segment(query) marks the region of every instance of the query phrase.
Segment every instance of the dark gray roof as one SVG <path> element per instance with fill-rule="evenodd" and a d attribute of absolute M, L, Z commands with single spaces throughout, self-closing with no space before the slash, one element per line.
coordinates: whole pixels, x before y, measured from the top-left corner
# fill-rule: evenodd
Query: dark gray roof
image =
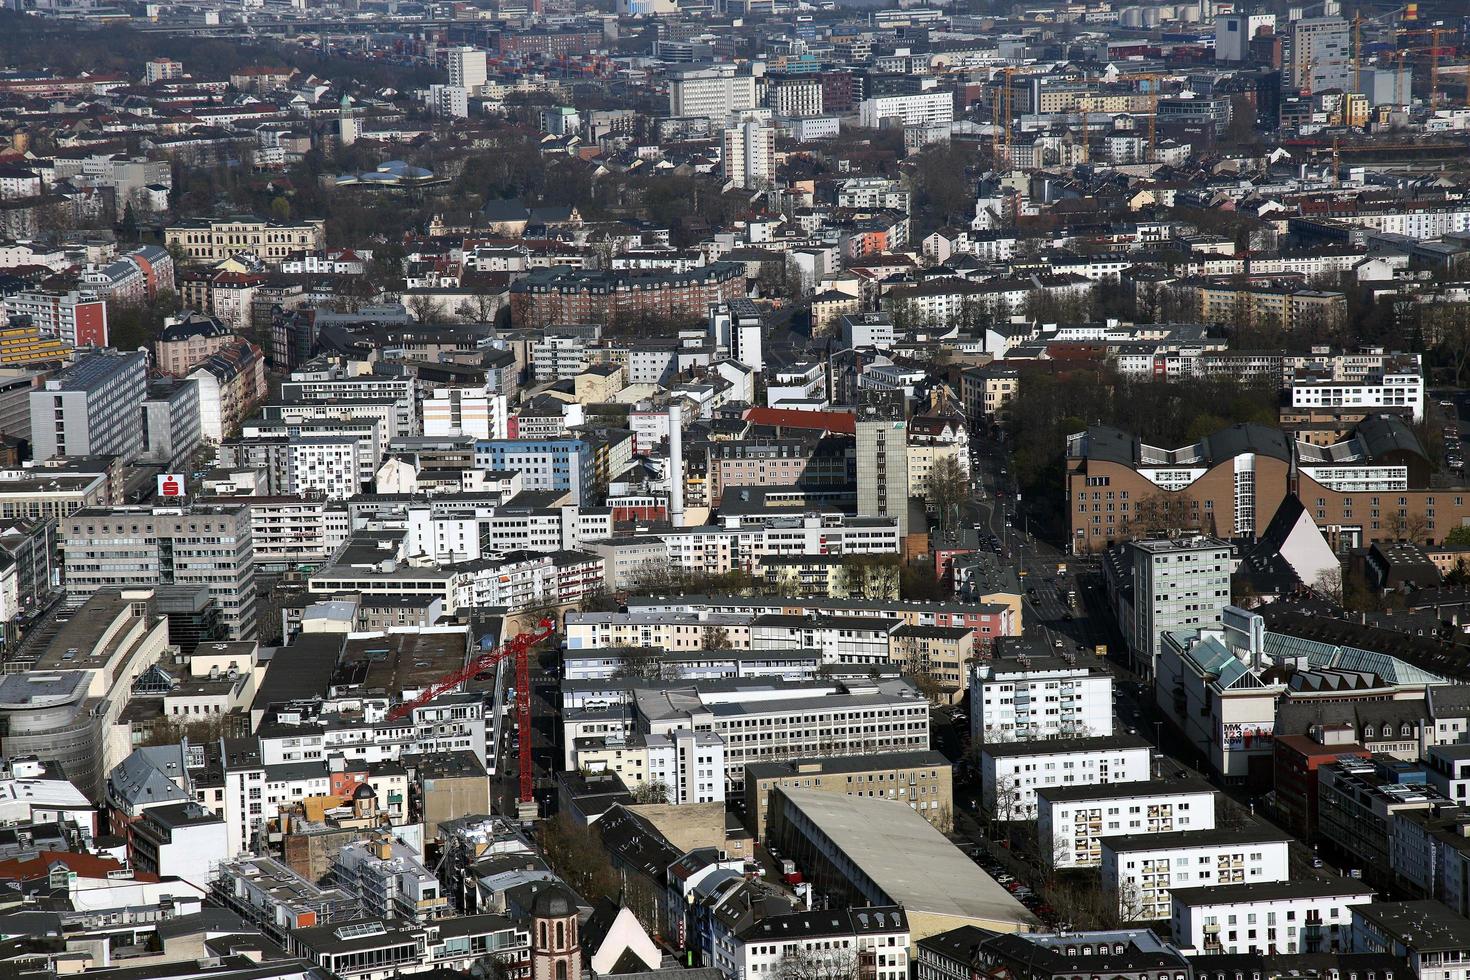
<path fill-rule="evenodd" d="M 1418 439 L 1410 428 L 1398 415 L 1378 414 L 1366 417 L 1355 429 L 1355 436 L 1359 439 L 1370 458 L 1377 458 L 1393 452 L 1407 452 L 1428 459 Z"/>

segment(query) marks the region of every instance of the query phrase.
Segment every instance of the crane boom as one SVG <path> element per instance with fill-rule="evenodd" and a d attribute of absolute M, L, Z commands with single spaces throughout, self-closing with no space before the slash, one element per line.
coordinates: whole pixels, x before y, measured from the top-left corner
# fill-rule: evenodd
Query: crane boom
<path fill-rule="evenodd" d="M 400 703 L 388 712 L 387 721 L 395 721 L 411 715 L 413 711 L 452 690 L 477 674 L 495 666 L 509 658 L 514 658 L 516 673 L 516 703 L 519 728 L 519 802 L 526 805 L 535 801 L 531 752 L 532 728 L 528 653 L 531 647 L 551 636 L 555 628 L 552 619 L 541 619 L 533 629 L 518 633 L 499 647 L 485 651 L 467 661 L 464 666 L 437 679 L 414 698 Z"/>

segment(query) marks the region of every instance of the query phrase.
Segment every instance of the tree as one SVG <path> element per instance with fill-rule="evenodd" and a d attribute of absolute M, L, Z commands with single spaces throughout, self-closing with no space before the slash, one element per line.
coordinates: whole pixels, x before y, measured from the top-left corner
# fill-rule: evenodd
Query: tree
<path fill-rule="evenodd" d="M 616 900 L 621 890 L 620 877 L 612 866 L 606 850 L 591 829 L 579 825 L 564 813 L 539 824 L 538 835 L 542 855 L 551 869 L 577 893 L 585 898 L 606 897 Z"/>
<path fill-rule="evenodd" d="M 1311 588 L 1335 604 L 1341 605 L 1344 597 L 1343 579 L 1342 570 L 1338 568 L 1323 569 L 1312 582 Z"/>
<path fill-rule="evenodd" d="M 619 663 L 613 672 L 613 678 L 620 679 L 662 680 L 669 679 L 674 672 L 664 660 L 660 649 L 649 647 L 621 647 L 619 651 Z"/>
<path fill-rule="evenodd" d="M 723 650 L 730 649 L 731 644 L 728 629 L 715 623 L 704 627 L 702 634 L 702 649 L 707 650 Z"/>
<path fill-rule="evenodd" d="M 891 555 L 851 555 L 844 556 L 838 572 L 838 586 L 845 597 L 851 598 L 891 600 L 898 597 L 901 576 L 898 557 Z"/>
<path fill-rule="evenodd" d="M 930 506 L 937 514 L 940 533 L 955 530 L 963 504 L 969 497 L 969 479 L 957 452 L 940 456 L 936 459 L 929 475 L 928 498 Z"/>
<path fill-rule="evenodd" d="M 657 779 L 653 779 L 639 785 L 632 791 L 633 803 L 646 805 L 651 804 L 665 804 L 670 802 L 670 788 L 666 782 Z"/>
<path fill-rule="evenodd" d="M 1465 369 L 1470 363 L 1470 303 L 1435 303 L 1419 305 L 1420 325 L 1425 344 L 1434 348 L 1441 354 L 1453 372 L 1455 386 L 1462 386 Z"/>
<path fill-rule="evenodd" d="M 432 295 L 419 293 L 412 295 L 408 298 L 407 305 L 408 310 L 420 324 L 436 324 L 443 323 L 446 318 L 439 304 Z"/>
<path fill-rule="evenodd" d="M 861 974 L 857 952 L 851 949 L 819 949 L 802 946 L 784 954 L 776 968 L 777 980 L 859 980 Z"/>
<path fill-rule="evenodd" d="M 1470 547 L 1470 526 L 1464 525 L 1460 525 L 1450 529 L 1444 539 L 1443 544 L 1452 547 Z"/>

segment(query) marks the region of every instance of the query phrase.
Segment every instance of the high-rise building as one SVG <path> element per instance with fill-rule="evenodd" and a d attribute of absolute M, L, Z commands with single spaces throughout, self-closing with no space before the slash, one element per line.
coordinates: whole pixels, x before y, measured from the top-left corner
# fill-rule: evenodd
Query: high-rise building
<path fill-rule="evenodd" d="M 668 70 L 669 78 L 669 115 L 676 117 L 699 117 L 722 118 L 730 114 L 754 108 L 757 101 L 755 76 L 739 72 L 736 65 L 725 63 L 701 63 L 671 66 Z"/>
<path fill-rule="evenodd" d="M 233 505 L 153 507 L 82 508 L 62 521 L 61 547 L 67 596 L 85 598 L 101 590 L 164 584 L 203 585 L 220 607 L 223 622 L 234 640 L 254 639 L 256 630 L 255 561 L 249 507 Z M 132 422 L 137 429 L 137 409 Z"/>
<path fill-rule="evenodd" d="M 84 354 L 77 362 L 29 393 L 32 449 L 34 458 L 41 461 L 56 456 L 120 455 L 123 463 L 131 463 L 143 452 L 142 423 L 142 404 L 147 391 L 147 354 L 105 350 Z"/>
<path fill-rule="evenodd" d="M 756 121 L 748 121 L 724 130 L 723 160 L 726 178 L 736 186 L 743 188 L 756 188 L 768 185 L 774 176 L 775 164 L 775 128 Z"/>
<path fill-rule="evenodd" d="M 448 50 L 449 86 L 463 88 L 474 94 L 478 88 L 486 84 L 488 78 L 486 52 L 481 49 L 465 46 Z"/>
<path fill-rule="evenodd" d="M 1339 17 L 1318 17 L 1294 21 L 1287 35 L 1285 51 L 1286 88 L 1314 92 L 1336 89 L 1348 90 L 1352 82 L 1351 49 L 1351 28 L 1349 22 Z"/>
<path fill-rule="evenodd" d="M 1250 43 L 1262 27 L 1274 27 L 1276 18 L 1274 14 L 1231 14 L 1217 17 L 1215 21 L 1215 59 L 1221 62 L 1250 62 Z"/>
<path fill-rule="evenodd" d="M 1216 538 L 1200 536 L 1177 539 L 1162 539 L 1128 542 L 1124 553 L 1131 566 L 1133 589 L 1126 622 L 1121 622 L 1137 672 L 1152 677 L 1161 646 L 1161 633 L 1172 630 L 1203 627 L 1220 623 L 1224 607 L 1230 604 L 1231 545 Z"/>
<path fill-rule="evenodd" d="M 856 419 L 857 481 L 858 515 L 870 517 L 892 517 L 898 520 L 900 538 L 907 534 L 908 526 L 909 483 L 907 441 L 907 425 L 901 399 L 874 396 L 858 407 Z"/>
<path fill-rule="evenodd" d="M 768 104 L 778 116 L 789 117 L 819 116 L 823 111 L 823 91 L 821 79 L 814 76 L 784 78 L 773 80 L 768 89 Z"/>

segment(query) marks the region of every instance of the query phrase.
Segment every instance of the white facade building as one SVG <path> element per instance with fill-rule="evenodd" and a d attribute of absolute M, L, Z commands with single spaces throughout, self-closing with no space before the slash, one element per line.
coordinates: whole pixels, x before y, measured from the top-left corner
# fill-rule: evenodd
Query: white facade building
<path fill-rule="evenodd" d="M 1172 935 L 1181 949 L 1198 954 L 1261 955 L 1346 952 L 1351 948 L 1351 907 L 1373 901 L 1373 889 L 1351 879 L 1311 880 L 1226 885 L 1203 885 L 1172 890 Z"/>
<path fill-rule="evenodd" d="M 664 735 L 648 735 L 645 741 L 648 753 L 648 770 L 650 779 L 666 787 L 668 803 L 676 805 L 690 803 L 724 803 L 726 782 L 725 749 L 723 739 L 711 732 L 679 729 Z"/>
<path fill-rule="evenodd" d="M 986 743 L 980 750 L 982 804 L 997 820 L 1030 820 L 1036 816 L 1036 791 L 1040 788 L 1144 781 L 1150 778 L 1152 745 L 1139 737 L 1130 735 L 1020 742 Z"/>
<path fill-rule="evenodd" d="M 1109 673 L 1070 663 L 1057 656 L 1038 660 L 1034 658 L 980 661 L 972 666 L 969 679 L 971 702 L 971 736 L 973 744 L 1113 735 L 1112 677 Z"/>
<path fill-rule="evenodd" d="M 725 129 L 723 136 L 723 165 L 726 179 L 736 187 L 745 188 L 768 187 L 775 173 L 775 128 L 757 121 L 748 121 Z"/>
<path fill-rule="evenodd" d="M 1120 917 L 1125 921 L 1165 920 L 1171 916 L 1172 889 L 1288 881 L 1288 835 L 1263 824 L 1244 829 L 1183 832 L 1106 837 L 1102 838 L 1101 882 L 1105 891 L 1118 896 Z"/>
<path fill-rule="evenodd" d="M 1153 834 L 1215 829 L 1214 789 L 1199 781 L 1161 782 L 1151 781 L 1142 783 L 1118 783 L 1105 786 L 1057 786 L 1036 790 L 1039 851 L 1058 868 L 1096 867 L 1101 862 L 1101 840 L 1104 836 Z"/>
<path fill-rule="evenodd" d="M 953 123 L 954 117 L 954 96 L 947 91 L 910 95 L 888 96 L 865 99 L 859 105 L 859 125 L 864 128 L 877 129 L 886 122 L 891 125 L 916 126 Z"/>
<path fill-rule="evenodd" d="M 1413 422 L 1424 418 L 1424 377 L 1418 372 L 1407 373 L 1388 373 L 1355 381 L 1340 381 L 1305 378 L 1293 380 L 1289 386 L 1292 407 L 1298 409 L 1317 408 L 1370 410 L 1384 408 L 1399 409 L 1408 408 Z"/>
<path fill-rule="evenodd" d="M 722 118 L 730 114 L 755 108 L 757 104 L 756 78 L 752 75 L 740 72 L 736 65 L 727 63 L 710 63 L 706 64 L 672 66 L 669 71 L 669 115 L 675 117 L 693 117 Z"/>

